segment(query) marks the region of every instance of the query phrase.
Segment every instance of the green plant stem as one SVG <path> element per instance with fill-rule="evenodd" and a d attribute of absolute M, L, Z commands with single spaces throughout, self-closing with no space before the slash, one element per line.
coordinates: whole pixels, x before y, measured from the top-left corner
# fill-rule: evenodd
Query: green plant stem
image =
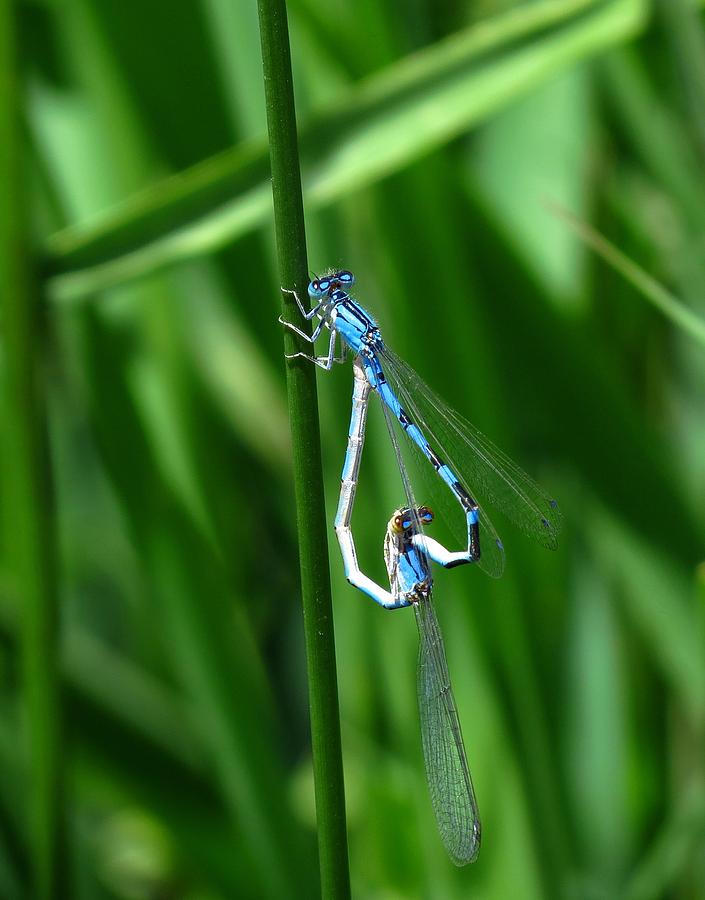
<path fill-rule="evenodd" d="M 590 247 L 616 271 L 620 273 L 635 289 L 675 325 L 700 343 L 705 345 L 705 320 L 693 312 L 679 299 L 673 295 L 643 269 L 624 254 L 613 244 L 588 224 L 554 202 L 550 202 L 547 206 L 567 223 L 584 243 Z"/>
<path fill-rule="evenodd" d="M 335 652 L 319 430 L 315 368 L 301 359 L 287 363 L 287 386 L 291 426 L 305 634 L 306 638 L 312 744 L 322 896 L 327 899 L 350 897 L 342 760 Z M 258 0 L 268 126 L 278 267 L 283 286 L 305 297 L 308 273 L 296 123 L 285 0 Z M 285 320 L 299 322 L 301 317 L 292 295 L 282 292 L 282 313 Z M 303 349 L 290 331 L 284 331 L 287 354 Z"/>
<path fill-rule="evenodd" d="M 36 268 L 30 245 L 27 217 L 28 202 L 24 168 L 24 149 L 21 135 L 15 13 L 18 7 L 12 0 L 0 0 L 0 155 L 0 281 L 2 297 L 5 398 L 4 435 L 5 471 L 12 473 L 4 482 L 5 527 L 13 546 L 13 571 L 21 604 L 24 719 L 29 756 L 27 810 L 33 880 L 31 896 L 40 900 L 71 896 L 64 883 L 64 873 L 60 693 L 57 661 L 57 596 L 52 491 L 47 449 L 47 423 L 40 381 L 41 343 L 40 296 L 34 276 Z"/>

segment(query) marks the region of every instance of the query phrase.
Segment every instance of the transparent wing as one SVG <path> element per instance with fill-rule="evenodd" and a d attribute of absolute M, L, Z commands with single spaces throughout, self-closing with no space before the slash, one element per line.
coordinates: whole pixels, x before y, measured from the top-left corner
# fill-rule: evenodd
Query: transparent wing
<path fill-rule="evenodd" d="M 417 677 L 418 698 L 424 759 L 428 785 L 440 835 L 448 853 L 457 866 L 474 861 L 480 849 L 481 826 L 455 702 L 452 691 L 441 632 L 430 597 L 413 604 L 420 638 Z"/>
<path fill-rule="evenodd" d="M 481 826 L 448 669 L 442 637 L 429 592 L 427 596 L 420 594 L 413 604 L 419 635 L 419 649 L 417 673 L 417 688 L 423 750 L 428 786 L 440 835 L 447 852 L 456 865 L 464 865 L 476 859 L 480 846 Z M 413 511 L 417 508 L 409 476 L 396 434 L 395 419 L 385 405 L 381 404 L 398 464 L 408 508 Z M 413 532 L 423 535 L 422 524 L 417 516 Z"/>
<path fill-rule="evenodd" d="M 427 386 L 416 372 L 387 347 L 380 354 L 388 381 L 411 417 L 416 421 L 438 453 L 456 473 L 465 487 L 475 499 L 497 507 L 521 529 L 547 548 L 556 549 L 562 518 L 556 502 L 550 498 L 535 481 L 470 423 L 453 410 Z"/>
<path fill-rule="evenodd" d="M 463 547 L 467 547 L 467 535 L 465 514 L 447 486 L 431 467 L 428 461 L 414 442 L 405 434 L 403 443 L 414 463 L 411 467 L 416 476 L 420 476 L 424 483 L 423 499 L 425 503 L 431 502 L 433 509 L 441 512 Z M 397 371 L 396 366 L 407 366 L 386 350 L 383 362 L 385 373 L 391 387 L 406 410 L 420 427 L 434 450 L 443 456 L 445 452 L 437 432 L 429 428 L 425 417 L 420 413 L 418 405 L 405 385 Z M 481 555 L 476 565 L 493 578 L 499 578 L 504 571 L 505 559 L 503 545 L 496 530 L 484 508 L 480 507 L 480 539 Z M 410 507 L 415 507 L 409 486 L 409 477 L 396 436 L 403 429 L 382 401 L 382 407 L 389 432 L 403 476 Z M 409 369 L 424 390 L 429 391 L 419 377 Z M 445 461 L 455 468 L 446 454 Z M 471 493 L 473 485 L 464 485 Z M 462 479 L 460 472 L 456 468 L 456 474 Z M 421 523 L 417 523 L 421 532 Z"/>

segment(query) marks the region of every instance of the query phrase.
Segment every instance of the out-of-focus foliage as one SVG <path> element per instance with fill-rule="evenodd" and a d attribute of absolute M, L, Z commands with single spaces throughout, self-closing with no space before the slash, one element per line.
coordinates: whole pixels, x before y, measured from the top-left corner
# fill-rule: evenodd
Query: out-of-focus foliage
<path fill-rule="evenodd" d="M 484 826 L 483 849 L 476 865 L 457 871 L 443 854 L 425 787 L 415 700 L 416 634 L 412 615 L 382 612 L 346 584 L 335 548 L 331 552 L 353 888 L 356 898 L 688 899 L 705 898 L 705 574 L 705 363 L 702 344 L 663 316 L 580 240 L 548 204 L 556 201 L 596 227 L 700 317 L 705 317 L 705 41 L 700 8 L 687 0 L 446 1 L 290 0 L 290 15 L 312 267 L 343 264 L 357 272 L 359 298 L 379 316 L 389 340 L 433 386 L 559 497 L 567 525 L 557 554 L 538 550 L 502 521 L 508 571 L 499 583 L 466 568 L 437 576 L 436 597 Z M 47 385 L 60 543 L 61 637 L 69 736 L 66 752 L 73 897 L 129 900 L 312 897 L 317 890 L 313 799 L 278 295 L 273 256 L 256 9 L 250 0 L 130 3 L 29 1 L 21 5 L 26 124 L 33 177 L 33 215 L 48 306 Z M 13 510 L 3 503 L 0 607 L 3 639 L 0 750 L 0 897 L 26 898 L 25 745 L 17 738 L 20 685 L 15 660 L 22 592 L 12 576 Z M 385 521 L 402 499 L 381 417 L 373 414 L 354 524 L 361 563 L 380 579 Z M 351 372 L 343 367 L 319 382 L 329 517 L 335 509 L 349 410 Z M 12 478 L 12 459 L 4 458 L 2 485 Z"/>

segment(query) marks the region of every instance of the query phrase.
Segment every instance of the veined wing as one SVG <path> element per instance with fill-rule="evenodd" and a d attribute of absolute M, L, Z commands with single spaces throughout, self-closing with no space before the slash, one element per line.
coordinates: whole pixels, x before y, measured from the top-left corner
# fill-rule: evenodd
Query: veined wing
<path fill-rule="evenodd" d="M 414 441 L 406 435 L 405 446 L 417 462 L 417 468 L 424 478 L 425 486 L 423 494 L 425 503 L 432 499 L 434 509 L 440 508 L 451 523 L 455 525 L 454 531 L 463 541 L 467 540 L 465 516 L 446 484 L 433 472 L 428 462 Z M 484 510 L 480 509 L 480 535 L 481 556 L 476 564 L 491 577 L 500 577 L 504 569 L 504 553 L 501 541 L 492 523 Z M 391 442 L 394 449 L 409 509 L 414 511 L 417 507 L 409 473 L 397 435 L 401 430 L 398 422 L 385 403 L 380 402 Z M 424 532 L 422 523 L 417 519 L 415 523 L 415 531 L 422 536 Z"/>
<path fill-rule="evenodd" d="M 452 691 L 442 637 L 430 596 L 413 604 L 420 638 L 417 677 L 418 699 L 425 767 L 432 803 L 442 841 L 453 862 L 459 866 L 474 861 L 480 849 L 481 826 L 455 702 Z"/>
<path fill-rule="evenodd" d="M 425 502 L 432 502 L 433 510 L 440 510 L 457 538 L 466 546 L 468 538 L 465 513 L 445 482 L 432 469 L 428 460 L 407 433 L 403 432 L 405 436 L 404 445 L 415 463 L 412 470 L 422 477 L 425 486 L 423 492 Z M 436 453 L 443 457 L 444 453 L 437 433 L 429 429 L 414 400 L 395 368 L 395 364 L 406 365 L 385 351 L 383 366 L 390 386 L 406 411 L 420 428 Z M 503 545 L 485 509 L 480 505 L 479 509 L 480 523 L 480 557 L 476 565 L 493 578 L 499 578 L 504 570 L 505 561 Z M 397 429 L 401 431 L 397 419 L 382 401 L 382 407 L 392 443 L 394 447 L 410 507 L 415 508 L 408 475 L 404 461 L 402 450 L 397 440 Z M 459 471 L 451 464 L 457 476 L 462 479 Z M 466 489 L 472 491 L 472 485 L 463 485 Z M 450 463 L 447 454 L 443 461 Z M 420 376 L 415 376 L 422 385 Z"/>
<path fill-rule="evenodd" d="M 549 549 L 555 549 L 562 522 L 562 517 L 555 500 L 551 499 L 535 481 L 470 423 L 458 414 L 430 389 L 409 365 L 385 347 L 380 353 L 386 376 L 410 416 L 414 419 L 441 456 L 456 473 L 465 487 L 476 500 L 496 506 L 527 534 Z"/>

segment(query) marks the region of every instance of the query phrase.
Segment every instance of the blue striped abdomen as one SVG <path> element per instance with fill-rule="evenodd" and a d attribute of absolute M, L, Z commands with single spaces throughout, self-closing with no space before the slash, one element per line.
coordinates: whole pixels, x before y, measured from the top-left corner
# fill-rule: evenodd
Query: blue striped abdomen
<path fill-rule="evenodd" d="M 383 401 L 394 415 L 407 435 L 418 447 L 470 516 L 471 524 L 476 524 L 478 520 L 477 504 L 465 489 L 452 469 L 442 460 L 431 446 L 419 427 L 409 416 L 388 384 L 379 360 L 373 354 L 363 356 L 363 363 L 368 380 Z"/>

